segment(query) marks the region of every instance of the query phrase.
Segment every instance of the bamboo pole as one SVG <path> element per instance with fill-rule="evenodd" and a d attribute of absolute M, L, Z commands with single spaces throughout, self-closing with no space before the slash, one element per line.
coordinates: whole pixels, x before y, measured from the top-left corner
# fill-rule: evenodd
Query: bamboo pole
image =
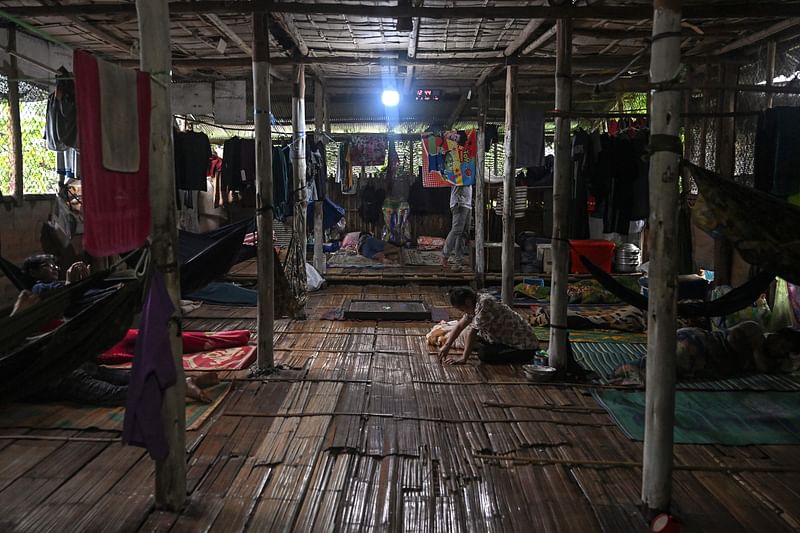
<path fill-rule="evenodd" d="M 295 204 L 293 211 L 295 219 L 293 223 L 294 233 L 294 238 L 298 239 L 303 251 L 301 260 L 305 262 L 307 254 L 307 230 L 306 217 L 307 209 L 306 170 L 305 91 L 305 69 L 303 64 L 295 66 L 295 76 L 292 101 L 292 125 L 293 129 L 292 154 L 294 200 Z"/>
<path fill-rule="evenodd" d="M 680 0 L 654 0 L 653 39 L 650 70 L 652 82 L 664 82 L 665 88 L 653 92 L 651 123 L 650 194 L 650 293 L 648 309 L 648 348 L 642 500 L 651 511 L 666 510 L 670 504 L 676 371 L 676 294 L 677 278 L 676 269 L 678 182 L 680 158 L 679 118 L 681 109 L 681 92 L 668 86 L 680 68 L 680 50 L 681 6 Z"/>
<path fill-rule="evenodd" d="M 485 160 L 485 146 L 488 100 L 488 88 L 485 84 L 478 89 L 479 108 L 476 171 L 475 196 L 473 210 L 475 221 L 475 239 L 474 243 L 475 255 L 475 269 L 477 285 L 481 289 L 485 284 L 485 212 L 484 208 L 485 202 L 484 198 L 486 165 Z"/>
<path fill-rule="evenodd" d="M 151 84 L 150 185 L 150 200 L 152 217 L 151 236 L 152 260 L 156 269 L 162 273 L 175 311 L 169 325 L 171 350 L 177 375 L 177 383 L 166 391 L 162 406 L 162 414 L 169 451 L 168 458 L 156 463 L 156 506 L 173 511 L 179 511 L 184 504 L 186 493 L 185 427 L 185 385 L 182 356 L 180 301 L 180 281 L 177 261 L 177 241 L 174 157 L 170 90 L 171 80 L 170 30 L 168 4 L 166 0 L 136 0 L 140 41 L 140 69 L 150 73 L 153 80 Z"/>
<path fill-rule="evenodd" d="M 501 292 L 503 304 L 513 305 L 515 221 L 514 217 L 516 148 L 517 92 L 516 81 L 518 66 L 507 66 L 506 71 L 505 119 L 505 136 L 504 140 L 505 154 L 505 160 L 503 189 L 504 193 L 503 204 L 502 272 Z"/>
<path fill-rule="evenodd" d="M 19 96 L 19 84 L 17 80 L 19 76 L 17 57 L 11 53 L 6 68 L 8 92 L 8 128 L 10 155 L 11 181 L 14 185 L 13 197 L 18 205 L 22 203 L 24 192 L 24 164 L 22 140 L 20 103 Z M 8 49 L 16 52 L 16 28 L 12 24 L 8 29 Z"/>
<path fill-rule="evenodd" d="M 561 116 L 555 119 L 555 141 L 553 205 L 552 252 L 553 261 L 551 283 L 551 323 L 558 327 L 550 327 L 548 351 L 550 363 L 561 373 L 567 370 L 569 363 L 566 328 L 568 299 L 567 292 L 569 280 L 569 246 L 566 240 L 568 236 L 571 180 L 570 118 Z M 572 21 L 560 19 L 556 22 L 557 32 L 557 43 L 556 96 L 555 107 L 558 112 L 570 112 L 572 103 L 571 58 L 572 54 Z"/>
<path fill-rule="evenodd" d="M 773 40 L 768 42 L 767 49 L 767 67 L 766 86 L 768 89 L 772 89 L 775 76 L 776 64 L 776 42 Z M 766 99 L 766 108 L 772 108 L 774 100 L 774 93 L 768 92 Z"/>
<path fill-rule="evenodd" d="M 323 203 L 320 197 L 314 204 L 314 248 L 313 263 L 315 268 L 320 274 L 324 274 L 326 265 L 325 256 L 323 249 L 324 234 L 323 223 Z M 324 113 L 323 109 L 324 105 L 323 83 L 316 78 L 314 90 L 314 109 L 315 131 L 315 142 L 323 138 L 322 133 L 324 130 Z"/>
<path fill-rule="evenodd" d="M 274 350 L 273 341 L 274 319 L 274 271 L 275 267 L 273 247 L 273 187 L 271 125 L 270 112 L 270 75 L 268 29 L 266 15 L 256 12 L 253 16 L 253 62 L 254 116 L 256 151 L 256 218 L 258 239 L 257 250 L 258 315 L 257 320 L 258 339 L 257 344 L 257 374 L 268 373 L 274 369 Z"/>
<path fill-rule="evenodd" d="M 718 119 L 716 163 L 717 171 L 721 176 L 727 179 L 732 178 L 735 172 L 735 117 L 730 116 Z M 723 237 L 714 240 L 714 261 L 715 285 L 730 285 L 732 276 L 733 248 L 731 241 Z M 722 92 L 719 112 L 724 113 L 733 113 L 735 110 L 736 92 L 727 90 Z M 738 68 L 730 65 L 723 65 L 721 75 L 723 84 L 735 85 L 738 78 Z"/>

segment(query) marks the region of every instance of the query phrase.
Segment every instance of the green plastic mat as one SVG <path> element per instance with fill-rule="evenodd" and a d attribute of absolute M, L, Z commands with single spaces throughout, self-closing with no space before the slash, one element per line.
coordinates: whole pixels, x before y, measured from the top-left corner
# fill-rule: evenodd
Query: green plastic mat
<path fill-rule="evenodd" d="M 790 392 L 713 392 L 681 391 L 676 394 L 674 442 L 681 444 L 720 444 L 725 445 L 800 444 L 800 393 Z M 629 439 L 641 441 L 644 437 L 645 394 L 640 391 L 597 390 L 591 393 Z"/>

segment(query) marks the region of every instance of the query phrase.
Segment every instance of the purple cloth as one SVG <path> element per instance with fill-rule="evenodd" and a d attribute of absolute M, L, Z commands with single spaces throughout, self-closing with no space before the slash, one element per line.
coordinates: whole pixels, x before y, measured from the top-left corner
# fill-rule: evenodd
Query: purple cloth
<path fill-rule="evenodd" d="M 161 272 L 154 272 L 143 308 L 140 330 L 136 344 L 132 370 L 130 378 L 122 438 L 124 443 L 146 448 L 153 459 L 159 461 L 167 457 L 169 450 L 161 414 L 162 402 L 165 390 L 176 383 L 177 375 L 171 353 L 169 331 L 169 321 L 175 309 L 170 299 Z"/>

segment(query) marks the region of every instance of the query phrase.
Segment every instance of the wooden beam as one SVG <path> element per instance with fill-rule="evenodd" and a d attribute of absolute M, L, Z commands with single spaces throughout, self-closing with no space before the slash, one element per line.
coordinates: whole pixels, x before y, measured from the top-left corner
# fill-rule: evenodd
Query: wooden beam
<path fill-rule="evenodd" d="M 672 471 L 676 368 L 676 333 L 677 242 L 678 230 L 677 221 L 679 166 L 681 91 L 668 87 L 653 91 L 651 121 L 652 139 L 665 139 L 651 148 L 649 176 L 651 205 L 649 243 L 650 259 L 648 313 L 648 353 L 646 373 L 646 391 L 645 430 L 643 458 L 642 501 L 652 514 L 669 509 L 671 498 L 671 475 Z M 652 82 L 670 82 L 681 67 L 680 43 L 681 13 L 681 0 L 654 0 L 653 41 L 650 68 Z"/>
<path fill-rule="evenodd" d="M 765 29 L 749 35 L 745 37 L 732 42 L 716 51 L 717 55 L 725 54 L 738 49 L 756 44 L 786 30 L 800 25 L 800 17 L 792 17 L 777 23 Z"/>
<path fill-rule="evenodd" d="M 549 362 L 562 374 L 567 371 L 570 363 L 567 333 L 567 319 L 569 271 L 569 230 L 570 193 L 571 189 L 571 150 L 570 137 L 571 123 L 568 117 L 557 117 L 555 122 L 553 203 L 552 252 L 551 303 L 551 325 L 549 339 Z M 557 30 L 557 65 L 555 77 L 556 94 L 555 101 L 556 110 L 562 112 L 570 112 L 572 105 L 572 78 L 571 63 L 572 47 L 571 20 L 559 19 L 555 26 Z"/>
<path fill-rule="evenodd" d="M 178 1 L 170 2 L 169 9 L 171 15 L 212 13 L 223 14 L 249 14 L 255 12 L 287 13 L 311 15 L 354 16 L 388 19 L 416 17 L 439 20 L 484 19 L 545 19 L 568 18 L 572 19 L 639 20 L 649 17 L 648 5 L 605 6 L 601 4 L 581 7 L 568 5 L 554 6 L 478 6 L 453 8 L 447 7 L 395 6 L 384 5 L 378 6 L 334 3 L 282 2 L 270 0 L 239 1 L 219 0 L 200 0 L 195 2 Z M 685 7 L 684 14 L 685 19 L 732 19 L 752 17 L 787 17 L 800 16 L 800 3 L 772 2 L 758 3 L 737 1 L 722 3 L 696 4 Z M 11 15 L 35 18 L 71 15 L 134 15 L 132 4 L 108 3 L 89 3 L 54 6 L 22 6 L 4 7 L 3 11 Z"/>
<path fill-rule="evenodd" d="M 177 375 L 177 382 L 165 392 L 162 405 L 162 414 L 169 451 L 168 458 L 156 463 L 156 504 L 159 508 L 175 512 L 182 509 L 186 496 L 185 414 L 185 386 L 181 339 L 180 282 L 177 257 L 178 241 L 176 218 L 176 196 L 170 89 L 171 83 L 170 74 L 171 70 L 169 6 L 166 0 L 136 0 L 140 41 L 140 69 L 150 73 L 153 80 L 151 84 L 150 176 L 150 203 L 152 216 L 150 248 L 155 269 L 162 274 L 175 311 L 169 323 L 171 353 Z"/>
<path fill-rule="evenodd" d="M 277 25 L 288 37 L 292 42 L 295 50 L 287 50 L 292 56 L 294 51 L 304 57 L 308 57 L 310 52 L 309 48 L 302 35 L 290 17 L 280 13 L 271 13 L 270 16 L 273 22 L 273 28 Z M 316 79 L 324 82 L 324 76 L 322 71 L 316 64 L 310 64 L 309 69 Z"/>
<path fill-rule="evenodd" d="M 465 108 L 471 91 L 463 91 L 456 105 L 444 125 L 446 130 L 447 129 L 451 128 L 461 115 Z"/>
<path fill-rule="evenodd" d="M 774 84 L 776 65 L 776 42 L 773 40 L 768 42 L 767 53 L 767 63 L 766 84 L 767 88 L 772 89 Z M 768 109 L 773 107 L 774 97 L 773 93 L 767 93 L 765 105 Z"/>
<path fill-rule="evenodd" d="M 105 29 L 99 27 L 95 24 L 83 20 L 78 16 L 75 15 L 66 17 L 72 24 L 112 46 L 129 55 L 133 55 L 131 44 L 123 41 Z M 59 6 L 58 2 L 54 0 L 40 0 L 41 3 L 47 6 Z"/>
<path fill-rule="evenodd" d="M 503 188 L 503 207 L 502 268 L 501 296 L 503 303 L 511 307 L 513 303 L 515 240 L 515 192 L 517 133 L 517 96 L 516 78 L 518 67 L 509 65 L 506 69 L 505 116 L 505 135 L 504 139 L 505 157 Z"/>
<path fill-rule="evenodd" d="M 269 45 L 267 16 L 262 13 L 255 13 L 252 20 L 253 36 L 253 84 L 255 139 L 256 147 L 256 221 L 258 238 L 257 243 L 257 288 L 258 292 L 257 325 L 258 334 L 256 374 L 266 374 L 274 371 L 274 272 L 275 266 L 273 247 L 273 190 L 271 121 Z"/>
<path fill-rule="evenodd" d="M 253 56 L 253 50 L 238 34 L 223 21 L 222 21 L 218 15 L 212 13 L 204 15 L 204 16 L 217 30 L 239 47 L 239 49 L 249 56 Z"/>
<path fill-rule="evenodd" d="M 313 264 L 315 269 L 321 274 L 325 274 L 326 259 L 323 249 L 324 234 L 323 223 L 323 203 L 320 199 L 314 202 L 314 245 Z M 314 112 L 315 134 L 315 142 L 323 137 L 322 134 L 324 130 L 324 99 L 323 84 L 317 79 L 314 86 Z"/>
<path fill-rule="evenodd" d="M 526 44 L 541 26 L 544 22 L 544 20 L 538 19 L 532 19 L 527 24 L 520 32 L 511 43 L 508 44 L 503 53 L 507 57 L 515 54 L 520 48 Z"/>
<path fill-rule="evenodd" d="M 407 51 L 407 56 L 412 59 L 416 57 L 421 21 L 419 18 L 414 18 L 412 22 L 412 29 L 409 33 L 409 37 Z M 404 94 L 409 94 L 411 90 L 411 84 L 412 84 L 415 72 L 415 67 L 412 65 L 407 66 L 406 75 L 404 82 L 403 90 Z"/>
<path fill-rule="evenodd" d="M 8 133 L 9 137 L 11 181 L 14 185 L 13 195 L 18 206 L 22 203 L 24 192 L 24 164 L 22 134 L 18 77 L 19 73 L 16 55 L 10 54 L 9 59 L 5 66 L 5 71 L 7 76 L 8 106 Z M 16 27 L 12 25 L 8 29 L 7 37 L 9 50 L 16 51 Z"/>
<path fill-rule="evenodd" d="M 477 144 L 475 196 L 473 211 L 475 222 L 475 265 L 476 281 L 478 288 L 483 288 L 485 284 L 485 258 L 485 199 L 484 194 L 486 185 L 485 180 L 485 145 L 488 103 L 488 86 L 484 85 L 478 89 L 478 133 Z"/>
<path fill-rule="evenodd" d="M 522 54 L 525 55 L 529 54 L 538 49 L 552 39 L 556 35 L 557 29 L 557 25 L 555 25 L 549 29 L 538 38 L 523 49 Z"/>

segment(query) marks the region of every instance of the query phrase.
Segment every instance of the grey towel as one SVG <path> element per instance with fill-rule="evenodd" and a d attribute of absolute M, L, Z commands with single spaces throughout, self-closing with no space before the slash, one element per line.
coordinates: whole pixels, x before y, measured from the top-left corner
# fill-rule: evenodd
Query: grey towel
<path fill-rule="evenodd" d="M 139 172 L 140 160 L 139 118 L 137 100 L 137 72 L 97 59 L 98 68 L 100 97 L 102 147 L 102 161 L 104 168 L 110 171 L 132 173 Z"/>

